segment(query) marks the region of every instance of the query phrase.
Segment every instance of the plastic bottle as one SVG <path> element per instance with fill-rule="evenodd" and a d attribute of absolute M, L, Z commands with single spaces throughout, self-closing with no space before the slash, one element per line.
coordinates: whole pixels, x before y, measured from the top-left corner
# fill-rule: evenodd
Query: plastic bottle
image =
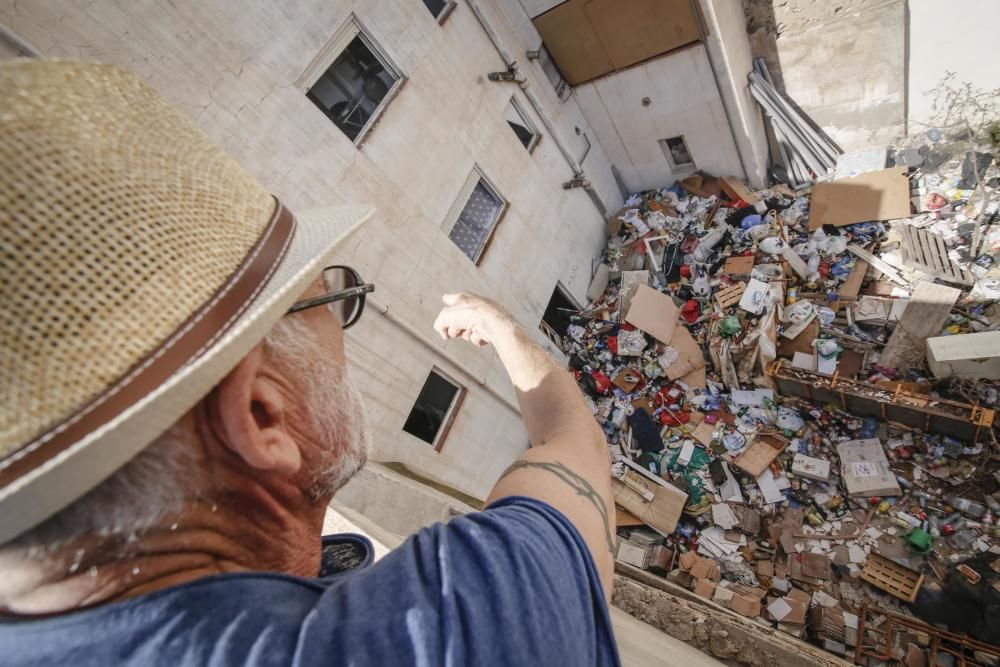
<path fill-rule="evenodd" d="M 977 519 L 983 517 L 987 511 L 986 505 L 972 500 L 951 495 L 946 497 L 946 501 L 957 510 L 970 516 Z"/>

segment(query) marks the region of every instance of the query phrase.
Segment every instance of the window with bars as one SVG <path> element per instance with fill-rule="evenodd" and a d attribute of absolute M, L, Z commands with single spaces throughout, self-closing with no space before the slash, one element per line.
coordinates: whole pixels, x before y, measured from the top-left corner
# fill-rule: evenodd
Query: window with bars
<path fill-rule="evenodd" d="M 353 15 L 317 57 L 299 82 L 305 85 L 307 97 L 350 139 L 356 144 L 360 143 L 404 81 L 404 77 Z"/>
<path fill-rule="evenodd" d="M 497 224 L 506 208 L 507 203 L 477 166 L 470 175 L 443 227 L 451 240 L 476 264 L 480 261 Z"/>

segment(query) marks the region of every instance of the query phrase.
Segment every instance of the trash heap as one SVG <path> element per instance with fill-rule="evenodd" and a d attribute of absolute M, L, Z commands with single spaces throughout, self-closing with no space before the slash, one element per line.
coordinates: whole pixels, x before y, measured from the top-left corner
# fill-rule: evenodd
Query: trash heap
<path fill-rule="evenodd" d="M 795 192 L 783 184 L 753 192 L 737 179 L 699 173 L 669 188 L 633 194 L 608 224 L 609 241 L 588 292 L 589 306 L 576 315 L 563 340 L 564 353 L 609 442 L 619 531 L 618 562 L 660 575 L 723 606 L 844 655 L 873 655 L 874 646 L 901 660 L 910 650 L 925 656 L 933 642 L 928 632 L 896 628 L 887 644 L 884 630 L 899 619 L 921 619 L 999 645 L 1000 624 L 986 612 L 1000 597 L 1000 465 L 994 408 L 1000 407 L 1000 268 L 993 260 L 1000 247 L 996 166 L 978 163 L 979 185 L 968 182 L 966 161 L 918 149 L 879 149 L 840 157 L 837 178 Z"/>

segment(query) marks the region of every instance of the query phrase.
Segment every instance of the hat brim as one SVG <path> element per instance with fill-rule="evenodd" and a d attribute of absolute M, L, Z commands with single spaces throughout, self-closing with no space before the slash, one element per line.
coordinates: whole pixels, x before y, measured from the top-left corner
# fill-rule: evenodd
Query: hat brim
<path fill-rule="evenodd" d="M 48 461 L 0 489 L 0 545 L 42 522 L 91 490 L 124 465 L 179 419 L 227 375 L 244 356 L 266 336 L 336 252 L 373 213 L 374 208 L 363 206 L 343 206 L 311 210 L 295 215 L 296 229 L 286 253 L 271 278 L 227 332 L 203 354 L 180 369 L 161 385 L 105 424 Z"/>

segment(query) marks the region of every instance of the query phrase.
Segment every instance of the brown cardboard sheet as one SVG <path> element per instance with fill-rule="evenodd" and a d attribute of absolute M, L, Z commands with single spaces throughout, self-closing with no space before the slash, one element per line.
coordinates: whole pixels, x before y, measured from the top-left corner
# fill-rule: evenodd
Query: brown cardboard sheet
<path fill-rule="evenodd" d="M 810 231 L 825 225 L 842 226 L 869 221 L 882 221 L 910 216 L 910 189 L 906 166 L 864 173 L 854 177 L 820 183 L 812 187 L 809 220 Z"/>

